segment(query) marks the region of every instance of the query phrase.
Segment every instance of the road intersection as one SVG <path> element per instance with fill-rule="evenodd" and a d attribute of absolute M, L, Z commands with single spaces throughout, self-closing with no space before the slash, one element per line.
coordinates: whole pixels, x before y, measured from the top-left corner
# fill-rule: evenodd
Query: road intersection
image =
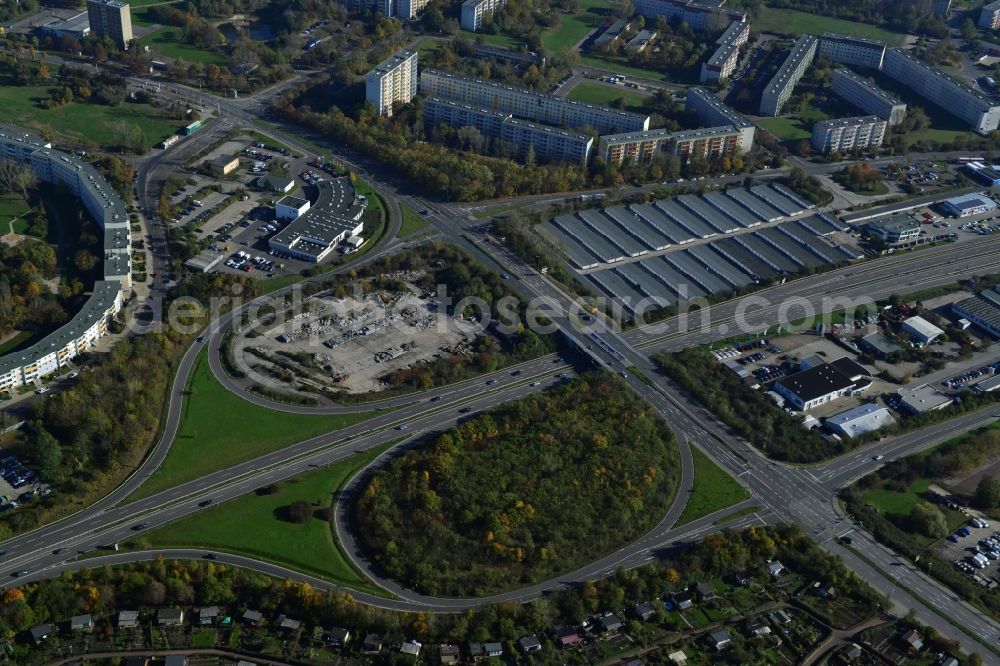
<path fill-rule="evenodd" d="M 657 527 L 632 545 L 557 579 L 485 599 L 437 599 L 425 597 L 381 578 L 351 545 L 344 501 L 338 505 L 338 530 L 348 554 L 366 573 L 396 597 L 389 599 L 351 591 L 358 599 L 378 605 L 409 610 L 456 611 L 495 601 L 526 601 L 557 587 L 602 576 L 620 566 L 636 566 L 669 549 L 701 537 L 733 511 L 759 506 L 761 510 L 728 523 L 734 527 L 781 521 L 797 523 L 874 587 L 888 595 L 897 612 L 913 609 L 921 620 L 992 663 L 1000 663 L 994 647 L 999 625 L 856 528 L 837 506 L 835 491 L 878 465 L 871 457 L 877 452 L 889 459 L 926 448 L 960 432 L 995 420 L 989 409 L 960 417 L 942 425 L 890 439 L 822 465 L 801 468 L 768 460 L 657 371 L 649 353 L 706 344 L 736 331 L 720 327 L 736 323 L 741 303 L 734 301 L 711 306 L 712 325 L 704 330 L 678 332 L 680 319 L 668 320 L 667 333 L 646 327 L 623 334 L 613 329 L 600 333 L 600 346 L 579 319 L 580 306 L 555 283 L 524 264 L 520 258 L 470 229 L 476 220 L 459 206 L 429 202 L 381 177 L 382 168 L 352 154 L 343 159 L 383 194 L 393 223 L 382 247 L 357 261 L 365 263 L 400 247 L 395 238 L 402 217 L 400 203 L 429 211 L 427 219 L 443 236 L 486 263 L 516 275 L 510 286 L 547 311 L 566 341 L 599 366 L 624 374 L 631 389 L 655 406 L 677 435 L 683 467 L 679 499 Z M 3 543 L 3 571 L 27 570 L 26 577 L 0 581 L 2 586 L 49 577 L 67 569 L 151 558 L 153 553 L 122 553 L 69 562 L 52 551 L 66 547 L 77 551 L 127 540 L 139 520 L 154 527 L 197 512 L 205 499 L 223 502 L 277 481 L 399 439 L 398 425 L 405 422 L 414 436 L 439 431 L 459 421 L 459 406 L 479 411 L 553 385 L 566 366 L 556 357 L 526 363 L 517 379 L 499 372 L 496 385 L 470 383 L 397 399 L 386 405 L 396 408 L 357 425 L 323 435 L 133 502 L 126 499 L 161 465 L 178 430 L 187 382 L 199 352 L 207 346 L 213 374 L 241 397 L 275 409 L 275 404 L 251 395 L 223 373 L 217 350 L 233 315 L 225 315 L 205 339 L 192 345 L 181 361 L 169 400 L 162 436 L 141 468 L 112 494 L 76 514 Z M 878 298 L 997 270 L 1000 239 L 987 238 L 973 243 L 942 246 L 907 255 L 882 259 L 792 281 L 761 292 L 773 303 L 755 314 L 761 327 L 773 325 L 779 302 L 797 297 L 819 306 L 823 295 Z M 692 445 L 698 447 L 750 489 L 753 500 L 681 527 L 673 527 L 693 482 Z M 314 151 L 295 135 L 259 121 L 242 108 L 214 100 L 225 120 L 247 124 L 299 150 Z M 169 165 L 153 163 L 139 172 L 140 202 L 150 212 L 150 194 Z M 221 554 L 220 559 L 277 575 L 304 578 L 274 565 L 233 554 Z M 163 551 L 164 556 L 201 557 L 205 551 Z M 854 543 L 847 549 L 835 537 L 850 533 Z M 375 403 L 340 410 L 369 410 Z M 638 368 L 650 383 L 643 382 L 631 369 Z M 175 94 L 196 94 L 174 85 Z M 327 588 L 330 583 L 314 578 L 314 584 Z M 427 396 L 441 396 L 431 404 Z"/>

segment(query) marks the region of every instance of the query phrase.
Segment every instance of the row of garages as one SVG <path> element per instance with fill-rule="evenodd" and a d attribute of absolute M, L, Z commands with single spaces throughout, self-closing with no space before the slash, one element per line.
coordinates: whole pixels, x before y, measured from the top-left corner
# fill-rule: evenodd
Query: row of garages
<path fill-rule="evenodd" d="M 728 235 L 806 213 L 810 206 L 780 184 L 754 186 L 749 189 L 736 188 L 723 192 L 711 192 L 700 195 L 689 194 L 645 204 L 612 207 L 600 210 L 587 210 L 557 217 L 542 226 L 543 231 L 549 233 L 566 252 L 571 262 L 581 269 L 591 269 L 700 240 Z M 840 229 L 839 223 L 831 218 L 829 222 L 816 222 L 817 233 L 824 234 Z"/>

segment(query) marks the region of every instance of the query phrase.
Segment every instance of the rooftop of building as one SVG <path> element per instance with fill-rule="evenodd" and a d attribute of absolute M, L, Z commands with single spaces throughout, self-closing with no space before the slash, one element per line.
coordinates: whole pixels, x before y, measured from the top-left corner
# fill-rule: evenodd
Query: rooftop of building
<path fill-rule="evenodd" d="M 884 217 L 872 219 L 867 224 L 872 227 L 882 230 L 888 233 L 910 231 L 920 228 L 920 223 L 907 213 L 901 212 Z"/>
<path fill-rule="evenodd" d="M 328 180 L 320 181 L 317 185 L 318 197 L 308 211 L 290 223 L 272 238 L 275 242 L 290 246 L 303 237 L 325 244 L 324 250 L 334 243 L 337 238 L 357 227 L 357 221 L 364 209 L 356 203 L 355 188 L 347 176 Z"/>
<path fill-rule="evenodd" d="M 740 129 L 746 129 L 754 126 L 750 122 L 735 110 L 730 107 L 717 98 L 712 92 L 705 88 L 701 87 L 692 87 L 688 89 L 687 97 L 695 97 L 707 103 L 713 107 L 715 111 L 726 116 L 727 120 L 731 121 L 733 125 Z"/>
<path fill-rule="evenodd" d="M 744 33 L 750 31 L 750 24 L 744 21 L 733 20 L 716 42 L 716 44 L 727 44 L 739 38 Z"/>
<path fill-rule="evenodd" d="M 735 126 L 717 126 L 719 127 L 699 128 L 695 129 L 678 131 L 673 133 L 674 140 L 686 140 L 734 135 L 740 132 Z"/>
<path fill-rule="evenodd" d="M 384 74 L 389 72 L 416 55 L 416 51 L 406 49 L 390 56 L 385 60 L 373 68 L 368 75 L 379 74 Z"/>
<path fill-rule="evenodd" d="M 877 117 L 872 115 L 866 116 L 858 116 L 842 118 L 832 118 L 819 121 L 815 123 L 814 128 L 819 128 L 822 130 L 826 130 L 844 127 L 850 127 L 871 124 L 886 123 L 886 121 Z"/>
<path fill-rule="evenodd" d="M 875 82 L 859 75 L 847 68 L 834 69 L 834 77 L 843 77 L 847 78 L 861 86 L 871 93 L 876 95 L 884 101 L 894 105 L 903 104 L 902 100 L 874 83 Z"/>
<path fill-rule="evenodd" d="M 943 202 L 960 210 L 966 210 L 983 206 L 990 208 L 996 207 L 996 203 L 984 193 L 979 192 L 975 193 L 971 193 L 949 198 Z"/>
<path fill-rule="evenodd" d="M 791 77 L 793 72 L 812 49 L 816 47 L 818 40 L 815 36 L 806 34 L 800 37 L 795 43 L 789 54 L 767 86 L 765 92 L 775 93 L 779 89 L 783 87 Z"/>
<path fill-rule="evenodd" d="M 992 106 L 996 105 L 990 99 L 963 81 L 957 79 L 942 70 L 931 65 L 921 60 L 912 54 L 897 48 L 895 49 L 888 49 L 886 53 L 894 53 L 901 57 L 922 68 L 929 74 L 935 77 L 946 80 L 967 94 L 974 97 L 979 100 Z"/>
<path fill-rule="evenodd" d="M 832 32 L 825 32 L 822 38 L 824 40 L 836 41 L 878 47 L 886 47 L 886 41 L 843 34 Z"/>
<path fill-rule="evenodd" d="M 853 386 L 854 381 L 837 367 L 828 363 L 781 378 L 777 383 L 796 396 L 805 403 L 835 392 L 843 391 Z"/>
<path fill-rule="evenodd" d="M 600 137 L 602 142 L 609 143 L 618 143 L 645 140 L 653 140 L 657 139 L 668 138 L 673 134 L 670 130 L 663 128 L 649 130 L 603 135 Z"/>

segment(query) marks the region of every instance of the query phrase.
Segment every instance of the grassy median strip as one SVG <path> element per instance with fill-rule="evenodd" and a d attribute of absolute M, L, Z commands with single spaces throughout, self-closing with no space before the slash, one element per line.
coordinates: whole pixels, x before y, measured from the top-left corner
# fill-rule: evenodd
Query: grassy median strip
<path fill-rule="evenodd" d="M 163 464 L 126 502 L 149 496 L 166 489 L 319 435 L 358 423 L 374 416 L 376 411 L 353 414 L 321 415 L 290 414 L 254 405 L 229 391 L 214 378 L 208 363 L 207 353 L 204 349 L 199 355 L 191 375 L 178 433 Z"/>
<path fill-rule="evenodd" d="M 252 557 L 316 576 L 333 583 L 387 597 L 386 591 L 371 584 L 366 577 L 352 565 L 335 536 L 329 517 L 322 514 L 331 512 L 337 492 L 359 471 L 395 442 L 389 442 L 381 446 L 353 456 L 328 467 L 297 476 L 270 487 L 225 503 L 149 532 L 127 546 L 142 549 L 192 548 L 221 551 Z M 290 506 L 296 502 L 308 502 L 317 513 L 302 523 L 292 522 Z"/>
<path fill-rule="evenodd" d="M 695 470 L 694 484 L 687 505 L 675 525 L 680 526 L 748 499 L 750 495 L 747 490 L 728 473 L 698 449 L 692 447 Z"/>

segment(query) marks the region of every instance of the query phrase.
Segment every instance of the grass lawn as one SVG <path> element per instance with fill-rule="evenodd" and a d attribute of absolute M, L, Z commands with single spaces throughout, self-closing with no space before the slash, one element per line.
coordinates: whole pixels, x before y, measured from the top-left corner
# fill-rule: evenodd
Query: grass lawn
<path fill-rule="evenodd" d="M 466 40 L 518 50 L 524 46 L 524 42 L 517 37 L 502 33 L 492 34 L 481 32 L 472 32 L 461 30 L 458 35 Z"/>
<path fill-rule="evenodd" d="M 919 479 L 908 487 L 907 492 L 903 493 L 897 493 L 881 488 L 872 489 L 865 493 L 865 501 L 878 508 L 883 515 L 900 518 L 904 518 L 908 516 L 915 505 L 924 500 L 924 498 L 931 481 L 926 479 Z"/>
<path fill-rule="evenodd" d="M 280 484 L 280 491 L 272 495 L 246 495 L 150 532 L 141 539 L 156 548 L 182 547 L 201 548 L 249 555 L 321 577 L 335 583 L 378 594 L 385 594 L 351 565 L 335 538 L 331 524 L 315 517 L 305 524 L 295 524 L 285 518 L 286 508 L 295 501 L 307 501 L 318 507 L 331 507 L 334 495 L 352 476 L 392 443 L 354 456 L 335 464 L 291 479 Z"/>
<path fill-rule="evenodd" d="M 432 232 L 433 228 L 414 210 L 405 204 L 400 205 L 402 213 L 402 221 L 398 237 L 402 239 L 426 235 Z"/>
<path fill-rule="evenodd" d="M 846 184 L 840 183 L 843 187 L 854 193 L 864 196 L 874 196 L 887 194 L 890 190 L 884 181 L 878 181 L 873 189 L 854 189 L 847 186 Z"/>
<path fill-rule="evenodd" d="M 807 125 L 802 119 L 795 117 L 769 117 L 756 119 L 757 124 L 768 131 L 781 141 L 794 141 L 811 138 L 811 131 Z"/>
<path fill-rule="evenodd" d="M 901 34 L 873 25 L 787 9 L 779 9 L 761 6 L 758 18 L 753 27 L 761 32 L 781 35 L 822 34 L 829 31 L 861 37 L 884 40 L 891 46 L 901 42 Z"/>
<path fill-rule="evenodd" d="M 556 53 L 573 48 L 601 23 L 604 18 L 612 13 L 614 5 L 607 0 L 579 0 L 580 11 L 574 14 L 559 14 L 560 22 L 556 28 L 543 31 L 541 36 L 542 44 L 546 51 Z"/>
<path fill-rule="evenodd" d="M 10 338 L 0 344 L 0 356 L 29 346 L 35 341 L 35 335 L 30 331 L 19 331 Z"/>
<path fill-rule="evenodd" d="M 30 205 L 24 198 L 18 195 L 5 195 L 0 197 L 0 234 L 6 234 L 9 230 L 9 223 L 16 218 L 21 216 L 30 211 Z M 14 224 L 14 232 L 22 233 L 27 226 L 27 221 L 19 221 Z"/>
<path fill-rule="evenodd" d="M 624 110 L 639 112 L 648 111 L 647 106 L 650 100 L 649 96 L 644 95 L 625 88 L 614 87 L 588 82 L 580 82 L 567 95 L 568 99 L 597 105 L 610 106 L 618 99 L 624 101 Z"/>
<path fill-rule="evenodd" d="M 683 525 L 699 518 L 743 501 L 749 497 L 749 493 L 734 478 L 698 449 L 692 448 L 695 471 L 694 485 L 688 501 L 676 525 Z"/>
<path fill-rule="evenodd" d="M 340 415 L 295 415 L 276 411 L 254 405 L 229 391 L 215 380 L 207 361 L 207 354 L 203 349 L 198 358 L 190 379 L 178 433 L 163 464 L 126 502 L 145 497 L 220 469 L 226 468 L 293 444 L 370 418 L 375 412 Z"/>
<path fill-rule="evenodd" d="M 176 59 L 180 58 L 188 62 L 196 62 L 204 64 L 225 64 L 225 59 L 220 54 L 195 47 L 183 41 L 180 28 L 172 27 L 162 27 L 138 40 L 140 46 L 148 46 L 154 55 L 159 54 Z"/>
<path fill-rule="evenodd" d="M 144 104 L 124 103 L 116 107 L 79 102 L 54 109 L 42 108 L 37 102 L 49 98 L 49 86 L 14 86 L 5 81 L 0 86 L 0 106 L 3 110 L 3 121 L 37 130 L 48 129 L 72 141 L 78 141 L 84 138 L 95 141 L 105 148 L 114 148 L 119 144 L 111 124 L 122 120 L 132 123 L 139 127 L 152 146 L 172 134 L 185 123 L 164 118 L 159 108 Z"/>
<path fill-rule="evenodd" d="M 639 67 L 631 65 L 622 57 L 610 57 L 591 55 L 580 55 L 580 65 L 606 70 L 620 75 L 657 81 L 672 81 L 671 77 L 667 72 L 656 69 Z"/>

